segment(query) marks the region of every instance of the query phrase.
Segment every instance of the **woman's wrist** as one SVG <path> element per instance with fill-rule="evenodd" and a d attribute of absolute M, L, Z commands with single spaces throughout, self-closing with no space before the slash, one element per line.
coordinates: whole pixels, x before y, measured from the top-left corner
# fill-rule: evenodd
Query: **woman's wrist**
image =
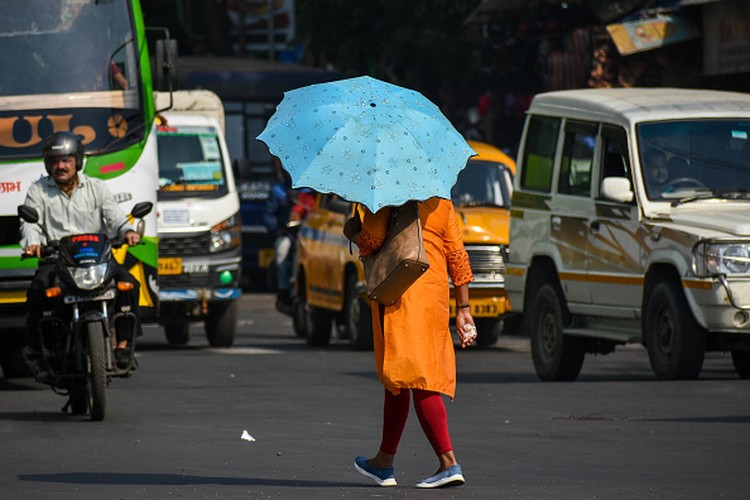
<path fill-rule="evenodd" d="M 456 306 L 457 310 L 467 310 L 470 308 L 470 304 L 466 303 L 467 304 L 458 304 L 457 302 Z"/>

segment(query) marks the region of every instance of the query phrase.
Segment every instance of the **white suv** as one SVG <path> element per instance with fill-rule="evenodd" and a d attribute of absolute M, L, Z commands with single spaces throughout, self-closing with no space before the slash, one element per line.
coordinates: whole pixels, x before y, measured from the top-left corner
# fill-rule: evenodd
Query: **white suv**
<path fill-rule="evenodd" d="M 535 370 L 542 380 L 573 380 L 578 376 L 586 353 L 609 353 L 619 344 L 639 341 L 647 347 L 652 369 L 658 379 L 697 379 L 706 351 L 730 351 L 736 371 L 742 378 L 750 378 L 750 95 L 715 91 L 656 88 L 652 89 L 591 89 L 551 92 L 537 95 L 531 104 L 522 137 L 511 214 L 510 253 L 505 284 L 517 319 L 530 337 Z"/>

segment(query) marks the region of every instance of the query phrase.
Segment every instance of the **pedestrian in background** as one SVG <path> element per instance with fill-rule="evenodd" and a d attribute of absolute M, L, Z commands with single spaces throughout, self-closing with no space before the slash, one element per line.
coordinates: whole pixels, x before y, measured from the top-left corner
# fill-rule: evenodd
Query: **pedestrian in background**
<path fill-rule="evenodd" d="M 275 306 L 278 311 L 288 315 L 291 311 L 291 281 L 293 273 L 295 258 L 295 244 L 297 229 L 314 204 L 314 194 L 310 189 L 304 188 L 298 191 L 292 189 L 290 176 L 283 168 L 278 157 L 272 156 L 272 162 L 276 173 L 277 181 L 272 188 L 266 204 L 264 215 L 264 223 L 270 234 L 275 234 L 274 249 L 274 262 L 276 274 L 277 298 Z"/>
<path fill-rule="evenodd" d="M 434 488 L 464 484 L 462 470 L 456 459 L 448 430 L 447 414 L 442 395 L 454 398 L 456 385 L 455 353 L 449 325 L 450 313 L 448 276 L 454 284 L 456 303 L 456 327 L 464 347 L 470 345 L 474 338 L 469 332 L 475 327 L 469 306 L 468 284 L 473 278 L 468 257 L 462 241 L 455 210 L 450 200 L 433 198 L 418 204 L 425 250 L 431 267 L 391 307 L 372 302 L 373 332 L 377 374 L 385 387 L 381 448 L 373 458 L 356 457 L 355 468 L 381 486 L 396 485 L 393 465 L 398 446 L 408 417 L 411 396 L 421 426 L 440 462 L 435 475 L 416 483 L 417 488 Z M 362 208 L 363 218 L 353 217 L 347 223 L 344 230 L 347 237 L 356 242 L 362 255 L 368 255 L 378 250 L 385 240 L 391 211 L 388 206 L 374 213 Z"/>

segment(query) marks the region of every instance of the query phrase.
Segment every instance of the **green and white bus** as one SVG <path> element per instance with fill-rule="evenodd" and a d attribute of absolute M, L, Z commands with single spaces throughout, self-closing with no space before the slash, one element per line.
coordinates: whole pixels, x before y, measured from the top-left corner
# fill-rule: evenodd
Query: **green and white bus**
<path fill-rule="evenodd" d="M 154 122 L 155 112 L 150 64 L 141 9 L 139 0 L 3 0 L 0 18 L 0 318 L 0 360 L 6 377 L 19 370 L 9 354 L 23 343 L 25 293 L 36 267 L 35 259 L 20 260 L 18 205 L 22 204 L 29 185 L 46 173 L 40 157 L 43 139 L 57 131 L 71 131 L 83 137 L 86 151 L 84 174 L 104 179 L 126 214 L 136 202 L 151 201 L 155 207 L 158 187 L 157 149 Z M 155 316 L 157 305 L 157 232 L 156 213 L 154 209 L 146 220 L 145 244 L 122 251 L 117 257 L 141 283 L 141 317 Z"/>

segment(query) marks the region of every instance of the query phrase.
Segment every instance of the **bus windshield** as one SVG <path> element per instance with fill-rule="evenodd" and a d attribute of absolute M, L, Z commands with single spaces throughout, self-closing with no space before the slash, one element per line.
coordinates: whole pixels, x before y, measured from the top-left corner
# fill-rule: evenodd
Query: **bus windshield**
<path fill-rule="evenodd" d="M 4 0 L 0 25 L 0 98 L 4 101 L 0 115 L 0 158 L 38 157 L 42 138 L 60 130 L 70 130 L 83 136 L 87 154 L 123 148 L 143 138 L 143 119 L 137 48 L 129 2 L 124 0 Z"/>

